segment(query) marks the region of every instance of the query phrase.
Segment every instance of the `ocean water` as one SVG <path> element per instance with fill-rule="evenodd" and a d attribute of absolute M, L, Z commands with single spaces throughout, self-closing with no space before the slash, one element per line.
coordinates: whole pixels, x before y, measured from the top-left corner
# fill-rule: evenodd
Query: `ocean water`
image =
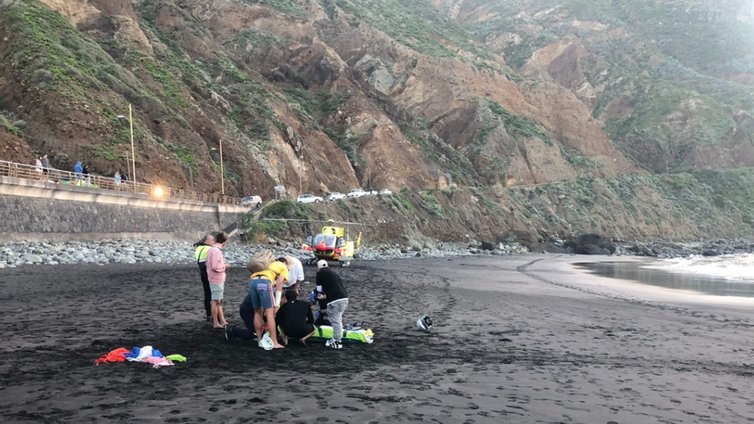
<path fill-rule="evenodd" d="M 600 276 L 630 280 L 645 284 L 667 288 L 693 291 L 709 295 L 724 296 L 754 297 L 754 254 L 712 257 L 695 257 L 683 259 L 673 259 L 639 262 L 624 262 L 582 263 L 577 265 Z"/>
<path fill-rule="evenodd" d="M 682 259 L 672 259 L 645 266 L 645 268 L 658 269 L 669 272 L 698 275 L 722 278 L 727 280 L 754 283 L 754 254 L 741 254 L 739 255 L 729 255 L 713 257 L 694 257 Z"/>

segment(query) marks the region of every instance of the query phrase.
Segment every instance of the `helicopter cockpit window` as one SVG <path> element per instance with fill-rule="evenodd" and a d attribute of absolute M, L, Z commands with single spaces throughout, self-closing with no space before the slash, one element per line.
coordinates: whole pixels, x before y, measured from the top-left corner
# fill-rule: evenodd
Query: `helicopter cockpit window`
<path fill-rule="evenodd" d="M 337 237 L 333 235 L 325 234 L 319 234 L 315 236 L 314 240 L 314 244 L 315 246 L 320 244 L 320 243 L 324 241 L 325 245 L 330 248 L 334 248 L 336 247 L 336 243 Z"/>
<path fill-rule="evenodd" d="M 337 247 L 341 248 L 346 246 L 346 240 L 342 238 L 338 238 L 337 243 Z"/>

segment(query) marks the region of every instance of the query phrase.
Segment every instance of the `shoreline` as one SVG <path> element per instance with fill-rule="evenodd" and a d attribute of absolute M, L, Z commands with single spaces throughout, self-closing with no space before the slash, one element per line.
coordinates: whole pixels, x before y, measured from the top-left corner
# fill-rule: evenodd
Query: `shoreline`
<path fill-rule="evenodd" d="M 652 302 L 658 302 L 681 306 L 701 306 L 729 308 L 738 311 L 751 311 L 754 307 L 754 298 L 731 296 L 718 296 L 690 290 L 663 287 L 647 284 L 634 280 L 600 276 L 595 274 L 589 270 L 577 266 L 578 263 L 618 262 L 637 263 L 642 263 L 654 270 L 663 271 L 663 267 L 659 264 L 660 260 L 641 257 L 622 257 L 618 259 L 609 256 L 591 257 L 589 261 L 578 257 L 557 257 L 532 265 L 529 269 L 533 274 L 556 280 L 553 274 L 560 275 L 562 284 L 580 289 L 593 291 L 606 296 L 629 300 Z"/>

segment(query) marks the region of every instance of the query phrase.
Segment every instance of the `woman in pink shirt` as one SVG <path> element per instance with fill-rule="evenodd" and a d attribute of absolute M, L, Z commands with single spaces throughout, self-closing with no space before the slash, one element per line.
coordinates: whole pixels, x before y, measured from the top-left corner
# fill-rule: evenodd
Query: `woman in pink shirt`
<path fill-rule="evenodd" d="M 211 296 L 211 311 L 214 328 L 223 328 L 228 324 L 225 319 L 223 313 L 222 302 L 226 277 L 226 271 L 231 265 L 223 261 L 222 249 L 227 240 L 228 236 L 225 232 L 220 232 L 215 237 L 215 243 L 207 254 L 206 264 L 208 279 L 210 284 Z"/>

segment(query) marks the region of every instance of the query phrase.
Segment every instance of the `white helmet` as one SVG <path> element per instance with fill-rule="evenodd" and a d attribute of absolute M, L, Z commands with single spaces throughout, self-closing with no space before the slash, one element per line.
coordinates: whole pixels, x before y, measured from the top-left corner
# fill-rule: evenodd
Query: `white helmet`
<path fill-rule="evenodd" d="M 418 328 L 421 330 L 427 331 L 432 328 L 433 323 L 430 317 L 426 315 L 418 319 L 416 323 Z"/>

